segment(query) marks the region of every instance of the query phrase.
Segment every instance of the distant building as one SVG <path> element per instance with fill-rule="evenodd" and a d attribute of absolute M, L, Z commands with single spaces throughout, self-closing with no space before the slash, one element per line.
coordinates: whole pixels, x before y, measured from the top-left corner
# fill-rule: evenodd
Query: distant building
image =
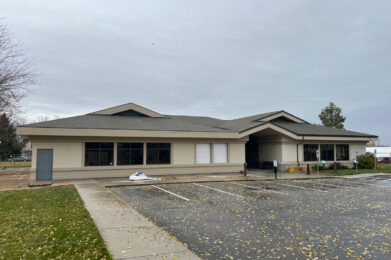
<path fill-rule="evenodd" d="M 375 153 L 375 149 L 376 151 L 376 157 L 379 158 L 389 157 L 388 158 L 391 156 L 391 146 L 387 146 L 389 147 L 366 147 L 366 152 Z"/>
<path fill-rule="evenodd" d="M 31 158 L 32 156 L 32 144 L 30 140 L 28 139 L 23 139 L 23 143 L 24 145 L 22 149 L 22 156 L 28 157 Z"/>

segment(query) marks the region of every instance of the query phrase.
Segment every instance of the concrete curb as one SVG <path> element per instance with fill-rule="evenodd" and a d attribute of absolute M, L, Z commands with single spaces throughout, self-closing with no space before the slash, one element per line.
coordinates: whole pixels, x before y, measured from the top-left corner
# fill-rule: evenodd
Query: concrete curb
<path fill-rule="evenodd" d="M 287 178 L 283 178 L 275 180 L 274 178 L 268 178 L 258 177 L 260 178 L 254 177 L 246 179 L 241 178 L 225 179 L 218 179 L 220 180 L 213 179 L 191 180 L 187 180 L 165 181 L 159 181 L 137 182 L 127 182 L 115 184 L 104 184 L 102 185 L 106 188 L 122 187 L 131 186 L 145 186 L 154 185 L 171 184 L 175 184 L 198 183 L 222 182 L 245 181 L 262 181 L 266 180 L 270 181 L 270 180 L 274 181 L 289 180 L 298 180 L 321 179 L 325 179 L 338 178 L 341 176 L 319 176 L 315 177 L 309 177 Z"/>

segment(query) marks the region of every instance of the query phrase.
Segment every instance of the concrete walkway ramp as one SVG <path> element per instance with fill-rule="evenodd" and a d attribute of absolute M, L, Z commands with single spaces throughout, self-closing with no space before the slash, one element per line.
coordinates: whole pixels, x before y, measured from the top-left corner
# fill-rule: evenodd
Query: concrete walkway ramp
<path fill-rule="evenodd" d="M 193 253 L 182 244 L 176 240 L 163 230 L 155 225 L 136 211 L 127 203 L 123 201 L 95 180 L 82 180 L 75 182 L 75 186 L 84 202 L 86 207 L 97 226 L 110 252 L 114 259 L 197 259 L 201 259 Z"/>

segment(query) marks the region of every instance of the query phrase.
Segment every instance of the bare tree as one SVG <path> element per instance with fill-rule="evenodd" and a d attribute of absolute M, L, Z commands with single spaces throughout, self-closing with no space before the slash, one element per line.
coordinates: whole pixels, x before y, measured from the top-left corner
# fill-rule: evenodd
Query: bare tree
<path fill-rule="evenodd" d="M 34 82 L 35 75 L 32 70 L 30 61 L 27 58 L 19 44 L 12 41 L 11 32 L 3 23 L 3 19 L 0 19 L 0 114 L 6 114 L 10 117 L 15 118 L 20 110 L 20 102 L 29 90 L 25 87 L 29 84 L 33 84 Z"/>

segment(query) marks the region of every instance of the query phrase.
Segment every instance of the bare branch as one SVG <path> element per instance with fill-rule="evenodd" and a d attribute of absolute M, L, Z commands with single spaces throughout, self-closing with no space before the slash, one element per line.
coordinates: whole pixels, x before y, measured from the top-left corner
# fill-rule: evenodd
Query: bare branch
<path fill-rule="evenodd" d="M 9 29 L 2 23 L 3 19 L 0 19 L 0 114 L 4 113 L 11 117 L 16 116 L 20 110 L 20 101 L 24 98 L 28 91 L 27 86 L 35 82 L 35 75 L 33 72 L 30 61 L 27 58 L 20 45 L 12 41 L 12 35 Z"/>

